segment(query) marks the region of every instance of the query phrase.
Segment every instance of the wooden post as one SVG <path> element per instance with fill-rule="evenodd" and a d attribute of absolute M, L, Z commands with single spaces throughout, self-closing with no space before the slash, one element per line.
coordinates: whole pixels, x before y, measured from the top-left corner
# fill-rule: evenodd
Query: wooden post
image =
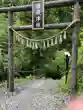
<path fill-rule="evenodd" d="M 71 90 L 72 96 L 76 95 L 77 89 L 77 64 L 78 50 L 78 36 L 80 27 L 80 23 L 77 23 L 73 29 L 72 42 L 72 79 Z M 73 20 L 80 19 L 80 8 L 79 3 L 77 0 L 76 3 L 74 5 L 73 16 Z"/>
<path fill-rule="evenodd" d="M 13 92 L 14 90 L 14 80 L 13 67 L 13 32 L 9 27 L 8 29 L 8 80 L 9 84 L 8 82 L 9 87 L 8 85 L 9 91 L 9 92 Z M 10 12 L 9 10 L 8 15 L 8 25 L 11 26 L 13 25 L 13 12 Z"/>

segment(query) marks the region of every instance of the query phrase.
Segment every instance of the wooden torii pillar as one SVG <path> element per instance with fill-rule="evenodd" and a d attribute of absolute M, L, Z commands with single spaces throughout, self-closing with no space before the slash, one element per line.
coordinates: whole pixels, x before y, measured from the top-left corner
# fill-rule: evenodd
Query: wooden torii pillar
<path fill-rule="evenodd" d="M 80 22 L 78 23 L 76 23 L 73 29 L 72 40 L 72 76 L 71 83 L 72 81 L 71 86 L 71 92 L 73 96 L 76 95 L 77 89 L 77 67 L 78 53 L 78 39 L 80 28 Z M 76 1 L 75 5 L 74 3 L 73 14 L 73 20 L 79 19 L 80 21 L 80 6 L 78 1 Z"/>
<path fill-rule="evenodd" d="M 13 65 L 13 32 L 9 27 L 10 26 L 14 25 L 13 24 L 13 12 L 9 11 L 8 10 L 8 86 L 9 92 L 13 92 L 14 90 L 14 78 Z"/>

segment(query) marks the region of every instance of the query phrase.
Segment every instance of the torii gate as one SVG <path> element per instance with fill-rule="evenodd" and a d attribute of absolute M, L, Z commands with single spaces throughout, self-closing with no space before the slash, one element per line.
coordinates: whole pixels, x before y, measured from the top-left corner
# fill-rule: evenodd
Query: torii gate
<path fill-rule="evenodd" d="M 45 9 L 50 8 L 56 8 L 65 6 L 69 6 L 74 5 L 73 13 L 73 17 L 72 21 L 73 20 L 79 19 L 79 22 L 75 23 L 74 28 L 73 26 L 72 41 L 72 78 L 71 82 L 72 80 L 71 86 L 72 94 L 76 93 L 77 87 L 77 64 L 78 48 L 78 37 L 80 26 L 80 5 L 82 5 L 83 4 L 83 0 L 56 0 L 58 1 L 54 0 L 56 1 L 45 2 Z M 32 11 L 32 4 L 29 5 L 17 6 L 6 7 L 0 8 L 0 13 L 8 13 L 8 67 L 9 81 L 9 91 L 12 92 L 14 91 L 14 81 L 13 66 L 13 53 L 12 55 L 13 49 L 13 32 L 10 27 L 11 27 L 16 31 L 31 30 L 32 30 L 32 25 L 20 26 L 14 26 L 13 23 L 13 12 L 19 12 L 28 11 Z M 69 24 L 69 22 L 65 23 L 53 24 L 46 24 L 44 27 L 44 29 L 62 29 L 68 26 Z"/>

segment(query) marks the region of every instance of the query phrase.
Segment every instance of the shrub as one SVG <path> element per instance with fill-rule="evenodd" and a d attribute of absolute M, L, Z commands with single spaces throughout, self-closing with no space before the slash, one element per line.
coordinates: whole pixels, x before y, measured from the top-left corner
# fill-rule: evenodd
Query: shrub
<path fill-rule="evenodd" d="M 45 76 L 47 77 L 51 77 L 55 79 L 60 78 L 61 78 L 62 74 L 63 76 L 63 72 L 65 69 L 64 56 L 64 51 L 57 51 L 57 52 L 54 57 L 54 58 L 50 63 L 45 65 Z M 59 68 L 57 68 L 58 65 Z"/>

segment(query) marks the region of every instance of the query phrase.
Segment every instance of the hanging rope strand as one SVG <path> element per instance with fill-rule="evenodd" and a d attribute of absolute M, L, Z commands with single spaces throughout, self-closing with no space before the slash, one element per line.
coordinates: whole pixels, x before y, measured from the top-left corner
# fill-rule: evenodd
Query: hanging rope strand
<path fill-rule="evenodd" d="M 56 36 L 57 36 L 57 39 L 59 37 L 60 39 L 58 39 L 61 45 L 62 40 L 60 36 L 68 30 L 71 27 L 77 23 L 80 22 L 80 19 L 73 20 L 66 28 L 61 31 L 57 34 L 56 35 L 48 38 L 45 38 L 45 39 L 38 39 L 37 41 L 36 39 L 30 39 L 30 38 L 27 38 L 22 35 L 13 29 L 10 25 L 9 27 L 12 31 L 16 33 L 17 40 L 19 42 L 21 40 L 21 44 L 24 44 L 24 40 L 26 40 L 29 43 L 25 45 L 30 48 L 37 49 L 39 44 L 41 45 L 40 43 L 42 42 L 44 48 L 46 48 L 54 45 L 57 44 L 58 41 L 55 41 L 55 43 L 53 43 L 53 38 L 56 39 Z M 51 45 L 49 44 L 49 41 L 51 41 Z M 19 38 L 19 35 L 21 38 Z M 66 39 L 66 38 L 65 38 Z M 43 42 L 42 41 L 43 41 Z M 28 45 L 29 44 L 29 45 Z M 47 44 L 47 45 L 46 45 Z"/>
<path fill-rule="evenodd" d="M 39 40 L 27 38 L 23 36 L 12 28 L 13 27 L 9 26 L 10 30 L 11 28 L 13 32 L 14 32 L 21 37 L 28 40 L 35 41 L 47 40 L 52 38 L 56 36 L 54 36 L 44 39 L 39 39 Z M 61 34 L 65 31 L 66 31 L 71 27 L 78 22 L 80 22 L 80 19 L 75 19 L 77 20 L 74 20 L 63 30 L 59 33 L 55 35 L 57 36 Z"/>

